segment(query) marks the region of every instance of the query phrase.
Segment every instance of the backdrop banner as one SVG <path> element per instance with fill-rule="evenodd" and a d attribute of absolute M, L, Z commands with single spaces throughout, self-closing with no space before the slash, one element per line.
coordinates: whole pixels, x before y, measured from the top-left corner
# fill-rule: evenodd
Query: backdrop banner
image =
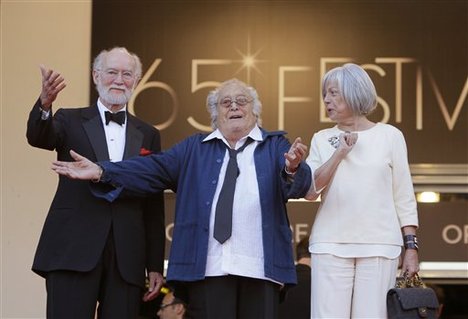
<path fill-rule="evenodd" d="M 210 131 L 210 120 L 205 105 L 207 93 L 223 81 L 235 77 L 256 87 L 263 105 L 262 126 L 268 130 L 286 130 L 290 141 L 300 135 L 308 145 L 314 132 L 333 125 L 326 116 L 322 101 L 320 79 L 327 70 L 343 63 L 352 62 L 362 65 L 369 73 L 375 83 L 379 97 L 377 109 L 370 119 L 392 124 L 404 132 L 410 164 L 468 164 L 468 121 L 467 106 L 468 84 L 468 1 L 199 1 L 93 1 L 92 57 L 101 50 L 122 45 L 139 55 L 143 63 L 143 76 L 128 107 L 130 112 L 161 129 L 163 148 L 167 148 L 193 133 Z M 419 205 L 421 257 L 422 261 L 466 261 L 468 257 L 468 207 L 466 200 Z M 290 202 L 288 210 L 296 242 L 310 231 L 318 203 Z M 168 195 L 167 214 L 169 239 L 173 207 L 173 195 Z M 97 99 L 93 88 L 91 100 Z"/>

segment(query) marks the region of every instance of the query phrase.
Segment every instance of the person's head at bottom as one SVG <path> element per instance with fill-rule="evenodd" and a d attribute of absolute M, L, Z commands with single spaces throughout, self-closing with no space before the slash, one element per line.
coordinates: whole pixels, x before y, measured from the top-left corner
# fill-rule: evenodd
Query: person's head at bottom
<path fill-rule="evenodd" d="M 186 306 L 184 302 L 180 299 L 175 296 L 173 291 L 169 290 L 164 296 L 158 311 L 157 314 L 161 319 L 181 319 L 185 318 Z"/>

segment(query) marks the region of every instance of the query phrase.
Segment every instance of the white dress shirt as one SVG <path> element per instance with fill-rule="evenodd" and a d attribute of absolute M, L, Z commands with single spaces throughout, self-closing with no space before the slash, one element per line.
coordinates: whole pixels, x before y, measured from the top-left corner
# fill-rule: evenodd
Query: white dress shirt
<path fill-rule="evenodd" d="M 98 98 L 97 104 L 99 111 L 100 117 L 103 124 L 105 133 L 108 150 L 109 158 L 111 162 L 122 161 L 125 147 L 126 135 L 126 127 L 128 118 L 126 114 L 124 125 L 120 125 L 112 121 L 111 120 L 107 126 L 105 120 L 105 111 L 109 111 L 102 103 Z M 41 120 L 47 120 L 51 113 L 50 109 L 46 111 L 41 109 Z M 121 111 L 126 111 L 126 106 Z"/>
<path fill-rule="evenodd" d="M 112 121 L 110 121 L 106 126 L 105 119 L 105 111 L 109 111 L 102 103 L 99 98 L 97 103 L 101 119 L 103 123 L 105 133 L 109 156 L 109 160 L 112 162 L 117 162 L 123 159 L 126 137 L 126 127 L 128 119 L 127 114 L 126 116 L 124 124 L 120 125 Z M 121 111 L 126 111 L 126 106 Z"/>
<path fill-rule="evenodd" d="M 235 275 L 272 281 L 264 276 L 264 259 L 262 233 L 262 217 L 257 178 L 253 154 L 258 143 L 263 140 L 260 129 L 256 126 L 249 134 L 237 142 L 235 149 L 240 148 L 245 142 L 248 137 L 253 138 L 253 142 L 237 155 L 237 160 L 240 173 L 237 179 L 233 206 L 232 235 L 224 244 L 220 244 L 213 236 L 215 212 L 220 192 L 223 184 L 229 157 L 227 149 L 220 172 L 218 183 L 211 210 L 207 260 L 205 276 Z M 218 129 L 204 139 L 221 139 L 229 148 L 228 143 Z"/>

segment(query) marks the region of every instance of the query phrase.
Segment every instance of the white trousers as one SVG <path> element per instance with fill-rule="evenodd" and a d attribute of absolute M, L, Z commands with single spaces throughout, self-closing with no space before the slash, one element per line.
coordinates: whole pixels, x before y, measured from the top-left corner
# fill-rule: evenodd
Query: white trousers
<path fill-rule="evenodd" d="M 356 258 L 343 258 L 328 254 L 312 254 L 311 297 L 311 318 L 371 318 L 375 319 L 387 317 L 386 306 L 386 292 L 395 285 L 398 262 L 398 258 L 392 259 L 380 257 Z"/>

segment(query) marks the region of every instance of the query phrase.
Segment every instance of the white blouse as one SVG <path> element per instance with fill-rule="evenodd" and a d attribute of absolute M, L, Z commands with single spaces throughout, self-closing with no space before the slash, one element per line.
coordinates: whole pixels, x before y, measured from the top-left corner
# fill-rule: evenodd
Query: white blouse
<path fill-rule="evenodd" d="M 331 181 L 321 194 L 321 203 L 310 235 L 310 248 L 312 253 L 330 253 L 343 257 L 360 257 L 381 256 L 394 259 L 401 253 L 402 239 L 401 228 L 408 225 L 418 226 L 417 208 L 407 156 L 406 144 L 402 132 L 389 124 L 377 123 L 373 128 L 357 132 L 358 140 L 354 147 L 339 164 Z M 306 161 L 314 171 L 330 158 L 335 150 L 332 144 L 333 140 L 344 132 L 335 127 L 318 131 L 312 138 L 310 152 Z"/>

